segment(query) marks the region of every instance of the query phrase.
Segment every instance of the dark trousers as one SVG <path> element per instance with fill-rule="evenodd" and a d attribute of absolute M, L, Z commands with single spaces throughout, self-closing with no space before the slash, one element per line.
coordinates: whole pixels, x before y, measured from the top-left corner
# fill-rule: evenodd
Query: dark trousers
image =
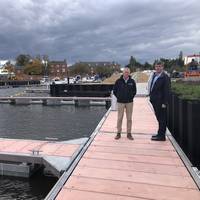
<path fill-rule="evenodd" d="M 162 108 L 162 103 L 158 102 L 154 101 L 156 102 L 152 102 L 151 100 L 152 107 L 153 105 L 154 110 L 158 123 L 159 126 L 158 131 L 158 135 L 162 137 L 164 137 L 166 132 L 167 120 L 167 108 Z"/>

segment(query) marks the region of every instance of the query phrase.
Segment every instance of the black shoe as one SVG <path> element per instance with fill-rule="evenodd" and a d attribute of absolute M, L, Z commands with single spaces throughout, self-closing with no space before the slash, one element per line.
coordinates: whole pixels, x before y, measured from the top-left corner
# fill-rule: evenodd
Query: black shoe
<path fill-rule="evenodd" d="M 151 140 L 156 141 L 166 141 L 166 140 L 165 136 L 155 136 L 151 138 Z"/>
<path fill-rule="evenodd" d="M 121 138 L 121 133 L 117 133 L 117 135 L 115 137 L 116 141 L 117 140 Z"/>
<path fill-rule="evenodd" d="M 128 132 L 127 137 L 129 140 L 134 140 L 130 132 L 129 134 Z"/>
<path fill-rule="evenodd" d="M 152 138 L 160 136 L 158 134 L 154 134 L 153 136 L 152 134 Z"/>

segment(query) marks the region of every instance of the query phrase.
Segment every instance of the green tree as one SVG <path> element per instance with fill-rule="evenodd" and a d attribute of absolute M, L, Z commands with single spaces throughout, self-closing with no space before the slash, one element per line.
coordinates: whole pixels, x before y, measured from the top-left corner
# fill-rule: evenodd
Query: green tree
<path fill-rule="evenodd" d="M 178 61 L 180 60 L 177 58 L 173 59 L 161 58 L 159 60 L 155 60 L 154 64 L 158 61 L 160 61 L 165 64 L 164 65 L 165 70 L 170 71 L 168 72 L 173 72 L 174 70 L 178 71 L 182 71 L 182 66 L 181 68 Z"/>
<path fill-rule="evenodd" d="M 70 69 L 70 75 L 83 75 L 90 74 L 91 70 L 89 66 L 87 64 L 83 63 L 77 63 L 73 65 Z"/>
<path fill-rule="evenodd" d="M 101 78 L 105 77 L 109 77 L 114 73 L 115 69 L 114 67 L 110 66 L 98 66 L 94 68 L 95 74 L 98 74 Z"/>
<path fill-rule="evenodd" d="M 10 72 L 14 72 L 14 64 L 13 66 L 9 60 L 5 65 L 5 69 L 6 69 Z"/>
<path fill-rule="evenodd" d="M 42 60 L 42 56 L 39 54 L 38 53 L 35 57 L 35 59 Z"/>
<path fill-rule="evenodd" d="M 14 64 L 13 66 L 9 60 L 5 65 L 6 66 L 4 66 L 7 71 L 8 71 L 9 75 L 9 79 L 14 79 L 15 75 L 15 69 Z"/>
<path fill-rule="evenodd" d="M 30 61 L 24 68 L 24 73 L 30 75 L 42 75 L 43 73 L 44 68 L 43 65 L 40 60 L 36 59 L 33 59 L 31 63 Z"/>
<path fill-rule="evenodd" d="M 144 68 L 144 65 L 139 62 L 132 56 L 131 55 L 129 62 L 129 64 L 125 66 L 128 67 L 129 67 L 131 72 L 137 71 L 135 70 L 138 69 L 140 70 Z"/>
<path fill-rule="evenodd" d="M 180 51 L 179 56 L 179 60 L 183 60 L 183 53 L 184 52 Z"/>
<path fill-rule="evenodd" d="M 131 56 L 129 61 L 129 65 L 128 65 L 130 69 L 131 72 L 136 71 L 136 63 L 137 63 L 136 59 L 132 56 Z"/>
<path fill-rule="evenodd" d="M 184 52 L 180 51 L 178 61 L 178 65 L 181 67 L 185 66 L 184 65 L 183 57 L 183 53 Z"/>
<path fill-rule="evenodd" d="M 21 54 L 17 56 L 16 60 L 16 64 L 20 66 L 24 66 L 30 62 L 31 58 L 31 56 L 27 54 Z"/>
<path fill-rule="evenodd" d="M 152 65 L 147 62 L 146 61 L 143 67 L 145 69 L 152 69 Z"/>

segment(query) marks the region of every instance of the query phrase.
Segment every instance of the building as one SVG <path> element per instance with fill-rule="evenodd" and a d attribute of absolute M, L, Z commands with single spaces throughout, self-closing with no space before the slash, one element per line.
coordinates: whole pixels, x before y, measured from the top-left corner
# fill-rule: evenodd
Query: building
<path fill-rule="evenodd" d="M 54 77 L 56 77 L 63 78 L 68 76 L 68 69 L 66 60 L 62 61 L 50 61 L 49 63 L 50 67 L 49 72 L 49 76 Z"/>
<path fill-rule="evenodd" d="M 3 67 L 1 68 L 0 69 L 0 80 L 6 80 L 11 79 L 15 77 L 15 73 L 13 72 L 9 72 L 8 70 Z"/>
<path fill-rule="evenodd" d="M 114 62 L 100 61 L 102 62 L 78 62 L 81 64 L 85 64 L 89 66 L 90 67 L 106 66 L 112 67 L 119 66 L 119 64 Z"/>
<path fill-rule="evenodd" d="M 91 74 L 93 74 L 95 66 L 96 67 L 109 67 L 115 70 L 116 71 L 120 69 L 120 64 L 117 63 L 113 61 L 114 62 L 103 61 L 99 61 L 101 62 L 79 62 L 75 64 L 80 64 L 78 63 L 83 64 L 89 66 L 91 70 Z"/>
<path fill-rule="evenodd" d="M 184 65 L 186 65 L 192 62 L 192 60 L 196 61 L 199 65 L 200 63 L 200 54 L 195 54 L 193 55 L 189 55 L 184 57 Z"/>
<path fill-rule="evenodd" d="M 23 75 L 24 73 L 24 71 L 23 66 L 21 66 L 15 65 L 15 70 L 14 70 L 16 75 L 19 76 Z"/>

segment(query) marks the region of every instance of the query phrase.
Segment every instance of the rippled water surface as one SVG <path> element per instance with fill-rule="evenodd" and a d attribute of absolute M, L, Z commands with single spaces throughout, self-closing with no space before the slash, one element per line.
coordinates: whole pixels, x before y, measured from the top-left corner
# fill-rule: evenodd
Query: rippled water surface
<path fill-rule="evenodd" d="M 93 131 L 96 127 L 106 111 L 106 108 L 102 106 L 76 107 L 73 105 L 51 106 L 35 105 L 20 105 L 0 104 L 0 138 L 34 139 L 39 140 L 44 140 L 47 138 L 54 138 L 60 141 L 90 136 Z M 38 200 L 43 199 L 55 183 L 56 179 L 36 175 L 29 179 L 13 178 L 0 176 L 0 200 Z M 11 88 L 7 89 L 0 89 L 0 96 L 8 96 L 23 92 L 24 88 Z"/>
<path fill-rule="evenodd" d="M 45 177 L 39 174 L 35 175 L 30 179 L 17 178 L 7 177 L 0 177 L 0 200 L 41 200 L 45 198 L 45 197 L 56 182 L 57 181 L 55 178 Z"/>
<path fill-rule="evenodd" d="M 24 105 L 26 106 L 18 105 L 0 104 L 0 137 L 10 138 L 33 139 L 43 140 L 48 137 L 55 138 L 59 140 L 66 140 L 89 136 L 91 134 L 107 110 L 103 107 L 99 106 L 83 107 L 76 107 L 73 105 L 51 106 L 33 105 Z"/>

